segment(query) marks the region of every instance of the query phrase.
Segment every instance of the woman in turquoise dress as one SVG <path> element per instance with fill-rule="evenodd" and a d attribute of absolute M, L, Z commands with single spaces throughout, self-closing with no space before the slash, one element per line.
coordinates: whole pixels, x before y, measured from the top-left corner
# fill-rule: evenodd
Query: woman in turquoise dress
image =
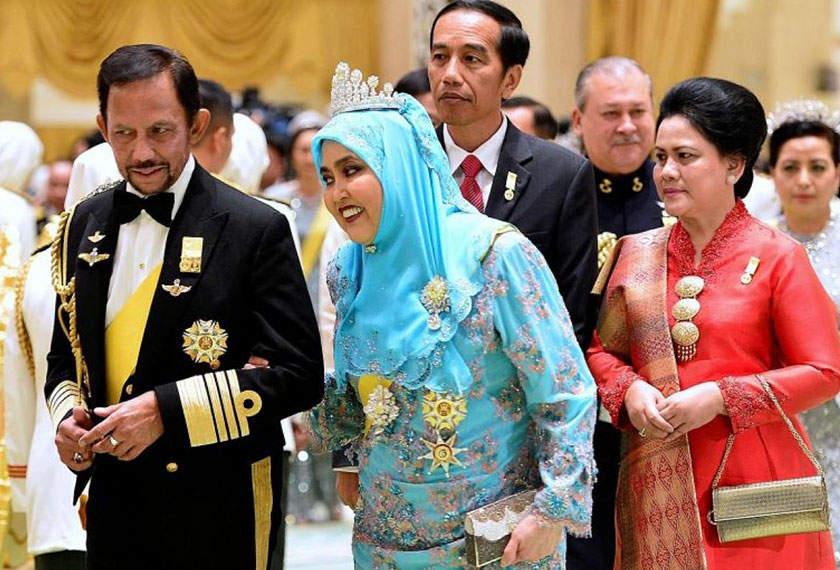
<path fill-rule="evenodd" d="M 595 388 L 553 277 L 541 253 L 513 227 L 480 214 L 462 198 L 424 108 L 409 96 L 374 91 L 375 81 L 361 82 L 361 73 L 340 65 L 333 80 L 332 119 L 313 141 L 315 163 L 325 181 L 325 203 L 352 240 L 338 251 L 327 277 L 337 312 L 334 376 L 327 379 L 325 400 L 310 415 L 314 441 L 323 450 L 336 450 L 348 444 L 359 459 L 359 492 L 353 538 L 355 566 L 366 569 L 465 568 L 464 513 L 528 489 L 539 488 L 528 514 L 517 524 L 502 560 L 488 567 L 514 563 L 516 568 L 565 568 L 565 533 L 584 536 L 590 532 L 591 488 L 595 475 L 591 439 L 595 416 Z"/>

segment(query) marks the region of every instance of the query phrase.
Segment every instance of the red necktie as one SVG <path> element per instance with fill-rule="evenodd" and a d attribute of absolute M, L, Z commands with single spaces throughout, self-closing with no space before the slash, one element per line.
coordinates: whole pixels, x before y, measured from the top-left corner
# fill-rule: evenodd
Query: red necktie
<path fill-rule="evenodd" d="M 480 160 L 474 155 L 469 155 L 462 161 L 461 168 L 465 175 L 460 187 L 461 192 L 465 199 L 478 209 L 479 212 L 484 212 L 484 204 L 481 189 L 476 180 L 477 174 L 481 171 L 482 167 Z"/>

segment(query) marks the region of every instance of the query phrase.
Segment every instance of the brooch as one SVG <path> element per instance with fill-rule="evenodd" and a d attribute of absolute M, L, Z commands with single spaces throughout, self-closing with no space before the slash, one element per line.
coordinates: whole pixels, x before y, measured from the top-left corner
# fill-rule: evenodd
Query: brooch
<path fill-rule="evenodd" d="M 390 392 L 386 386 L 378 384 L 373 390 L 366 403 L 363 410 L 370 423 L 374 436 L 382 435 L 387 427 L 396 419 L 399 413 L 399 409 L 396 403 L 394 394 Z"/>
<path fill-rule="evenodd" d="M 197 363 L 208 363 L 213 370 L 219 369 L 220 364 L 219 359 L 227 350 L 227 343 L 228 333 L 215 320 L 196 320 L 183 334 L 183 351 Z"/>
<path fill-rule="evenodd" d="M 430 442 L 423 439 L 422 441 L 428 448 L 430 452 L 425 455 L 421 456 L 421 459 L 429 459 L 433 462 L 428 474 L 433 473 L 435 469 L 439 468 L 443 469 L 447 478 L 449 477 L 449 468 L 453 464 L 463 467 L 457 456 L 460 453 L 467 450 L 464 448 L 459 448 L 455 447 L 455 441 L 458 434 L 454 434 L 444 441 L 439 433 L 436 442 Z"/>
<path fill-rule="evenodd" d="M 100 261 L 104 261 L 110 258 L 110 254 L 105 253 L 103 254 L 99 253 L 97 248 L 95 246 L 90 253 L 82 253 L 78 254 L 78 257 L 89 264 L 90 267 L 93 267 L 96 263 Z"/>
<path fill-rule="evenodd" d="M 420 301 L 425 310 L 431 315 L 426 322 L 431 330 L 438 330 L 442 324 L 440 314 L 450 310 L 450 303 L 447 282 L 440 276 L 435 276 L 425 285 L 421 292 Z"/>
<path fill-rule="evenodd" d="M 172 285 L 168 285 L 164 284 L 161 285 L 162 289 L 174 297 L 177 297 L 184 293 L 191 291 L 192 286 L 181 285 L 180 279 L 175 279 Z"/>
<path fill-rule="evenodd" d="M 86 237 L 88 240 L 95 244 L 97 243 L 106 237 L 106 235 L 105 234 L 101 234 L 99 230 L 96 230 L 94 234 Z"/>
<path fill-rule="evenodd" d="M 422 412 L 424 420 L 431 425 L 432 429 L 439 431 L 447 430 L 454 431 L 456 426 L 466 417 L 467 409 L 466 399 L 461 396 L 450 396 L 446 394 L 441 394 L 433 392 L 428 392 L 423 396 L 422 408 Z"/>
<path fill-rule="evenodd" d="M 749 261 L 740 279 L 741 283 L 744 285 L 750 284 L 757 270 L 761 260 L 757 257 L 752 256 Z"/>

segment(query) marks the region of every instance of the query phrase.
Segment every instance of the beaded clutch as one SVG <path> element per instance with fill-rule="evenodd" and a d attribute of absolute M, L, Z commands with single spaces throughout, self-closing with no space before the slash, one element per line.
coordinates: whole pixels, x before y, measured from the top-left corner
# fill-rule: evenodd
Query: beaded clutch
<path fill-rule="evenodd" d="M 707 516 L 708 521 L 715 526 L 721 543 L 778 535 L 826 531 L 830 529 L 828 500 L 823 470 L 785 413 L 764 377 L 756 375 L 799 445 L 819 473 L 815 476 L 725 487 L 718 486 L 734 440 L 734 435 L 729 436 L 723 458 L 712 485 L 712 509 Z"/>
<path fill-rule="evenodd" d="M 501 559 L 505 548 L 510 539 L 512 531 L 519 522 L 529 511 L 534 501 L 536 490 L 530 490 L 515 494 L 485 506 L 469 512 L 465 516 L 465 540 L 468 563 L 474 567 L 479 568 Z"/>

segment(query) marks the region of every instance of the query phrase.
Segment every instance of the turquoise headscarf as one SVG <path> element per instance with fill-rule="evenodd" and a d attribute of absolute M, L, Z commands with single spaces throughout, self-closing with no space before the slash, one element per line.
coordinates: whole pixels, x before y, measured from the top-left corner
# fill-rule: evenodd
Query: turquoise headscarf
<path fill-rule="evenodd" d="M 402 94 L 400 109 L 355 111 L 338 114 L 314 137 L 312 148 L 316 169 L 321 170 L 321 147 L 324 141 L 335 141 L 353 152 L 371 168 L 383 188 L 383 207 L 373 249 L 349 242 L 339 249 L 327 274 L 338 317 L 335 339 L 336 380 L 339 391 L 345 390 L 348 375 L 380 374 L 405 387 L 464 393 L 472 382 L 470 369 L 452 342 L 455 333 L 472 308 L 472 299 L 484 285 L 481 262 L 497 233 L 510 226 L 481 214 L 463 198 L 450 172 L 448 161 L 426 112 L 414 98 Z"/>

